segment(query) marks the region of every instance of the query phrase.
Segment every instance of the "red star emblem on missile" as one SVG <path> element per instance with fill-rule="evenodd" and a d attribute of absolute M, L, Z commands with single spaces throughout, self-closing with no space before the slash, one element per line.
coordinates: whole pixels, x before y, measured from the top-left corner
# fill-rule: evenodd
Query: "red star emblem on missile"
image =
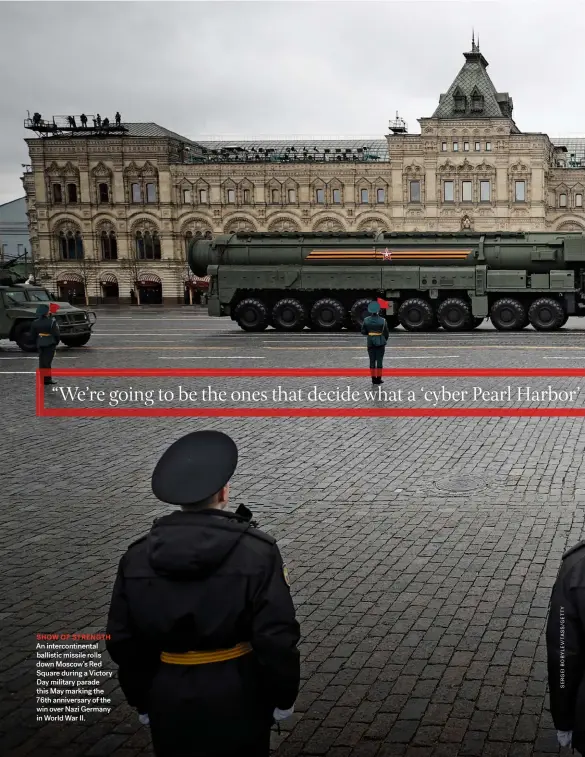
<path fill-rule="evenodd" d="M 383 252 L 383 259 L 386 260 L 391 260 L 392 255 L 391 251 L 387 248 L 385 248 Z"/>

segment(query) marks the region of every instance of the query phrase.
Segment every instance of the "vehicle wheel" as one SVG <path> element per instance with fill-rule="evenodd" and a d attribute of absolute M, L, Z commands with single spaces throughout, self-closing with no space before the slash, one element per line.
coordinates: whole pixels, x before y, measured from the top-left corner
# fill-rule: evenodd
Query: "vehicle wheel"
<path fill-rule="evenodd" d="M 490 311 L 490 318 L 496 329 L 502 331 L 509 331 L 520 330 L 526 326 L 528 322 L 526 311 L 524 307 L 519 301 L 509 298 L 504 298 L 495 302 Z"/>
<path fill-rule="evenodd" d="M 472 330 L 477 328 L 484 322 L 485 318 L 483 317 L 473 317 L 471 326 Z"/>
<path fill-rule="evenodd" d="M 559 329 L 566 321 L 566 315 L 563 308 L 559 302 L 552 298 L 541 298 L 532 303 L 528 311 L 528 317 L 530 322 L 535 329 L 541 331 L 549 331 Z"/>
<path fill-rule="evenodd" d="M 463 331 L 469 328 L 472 323 L 472 318 L 469 306 L 463 299 L 455 298 L 448 298 L 439 305 L 437 312 L 437 317 L 440 324 L 447 332 Z"/>
<path fill-rule="evenodd" d="M 338 300 L 327 298 L 316 301 L 311 310 L 311 321 L 315 328 L 322 331 L 334 331 L 341 330 L 346 316 L 346 310 Z"/>
<path fill-rule="evenodd" d="M 259 332 L 264 330 L 268 324 L 268 317 L 267 308 L 261 300 L 254 298 L 246 298 L 237 305 L 234 312 L 235 318 L 238 324 L 244 331 L 253 332 Z"/>
<path fill-rule="evenodd" d="M 271 323 L 278 331 L 291 331 L 293 332 L 300 331 L 304 328 L 307 317 L 306 311 L 302 303 L 295 299 L 287 298 L 278 301 L 272 310 L 271 317 Z"/>
<path fill-rule="evenodd" d="M 15 328 L 14 335 L 14 339 L 20 349 L 26 352 L 37 352 L 36 342 L 31 332 L 31 322 L 25 321 L 18 324 Z"/>
<path fill-rule="evenodd" d="M 368 306 L 373 299 L 363 298 L 354 302 L 350 312 L 351 321 L 355 330 L 360 330 L 363 324 L 364 319 L 368 316 Z"/>
<path fill-rule="evenodd" d="M 389 316 L 386 316 L 386 321 L 389 330 L 392 330 L 396 328 L 400 325 L 400 323 L 397 316 L 393 315 Z"/>
<path fill-rule="evenodd" d="M 81 335 L 72 336 L 66 337 L 61 337 L 61 341 L 65 346 L 70 347 L 80 347 L 85 345 L 91 339 L 91 334 L 83 334 Z"/>
<path fill-rule="evenodd" d="M 569 318 L 569 315 L 567 314 L 566 313 L 561 324 L 561 327 L 563 327 L 567 322 Z"/>
<path fill-rule="evenodd" d="M 412 298 L 405 301 L 400 307 L 398 313 L 398 317 L 401 324 L 406 330 L 418 332 L 429 330 L 432 326 L 435 320 L 433 309 L 427 301 L 419 298 Z"/>

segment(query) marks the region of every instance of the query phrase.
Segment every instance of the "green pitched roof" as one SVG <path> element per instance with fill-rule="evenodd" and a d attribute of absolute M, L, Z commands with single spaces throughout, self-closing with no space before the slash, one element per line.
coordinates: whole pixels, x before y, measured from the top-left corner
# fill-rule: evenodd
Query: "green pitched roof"
<path fill-rule="evenodd" d="M 511 118 L 513 105 L 512 100 L 507 93 L 498 93 L 495 88 L 486 70 L 489 63 L 480 52 L 477 44 L 473 43 L 471 52 L 465 53 L 465 63 L 446 93 L 441 94 L 439 104 L 432 117 L 437 118 Z M 476 96 L 475 103 L 477 108 L 482 105 L 481 110 L 472 108 L 472 95 Z M 456 98 L 461 98 L 458 103 Z"/>

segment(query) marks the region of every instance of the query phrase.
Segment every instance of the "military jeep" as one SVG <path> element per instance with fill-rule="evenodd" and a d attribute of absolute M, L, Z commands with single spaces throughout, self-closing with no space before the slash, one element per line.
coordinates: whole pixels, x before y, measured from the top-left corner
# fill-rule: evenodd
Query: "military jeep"
<path fill-rule="evenodd" d="M 30 329 L 31 323 L 36 317 L 36 310 L 39 304 L 56 302 L 46 289 L 34 285 L 15 284 L 0 287 L 0 339 L 8 339 L 15 342 L 25 352 L 36 352 L 36 345 Z M 96 321 L 96 313 L 75 307 L 66 302 L 57 302 L 60 307 L 55 316 L 59 326 L 61 342 L 68 347 L 79 347 L 84 345 L 90 340 L 92 328 Z"/>

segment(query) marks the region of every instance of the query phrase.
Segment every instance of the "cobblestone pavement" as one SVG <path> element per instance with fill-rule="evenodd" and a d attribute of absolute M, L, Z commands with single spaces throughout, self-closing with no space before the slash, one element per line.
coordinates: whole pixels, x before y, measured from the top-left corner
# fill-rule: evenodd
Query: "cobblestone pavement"
<path fill-rule="evenodd" d="M 123 701 L 115 679 L 105 685 L 115 704 L 109 716 L 91 716 L 85 724 L 36 724 L 35 632 L 103 632 L 116 563 L 128 543 L 146 531 L 154 518 L 168 510 L 149 493 L 151 470 L 164 448 L 184 432 L 203 427 L 227 430 L 240 446 L 241 459 L 232 487 L 232 500 L 250 505 L 264 529 L 277 536 L 290 571 L 293 593 L 302 629 L 303 682 L 295 716 L 274 739 L 276 757 L 299 755 L 441 757 L 522 757 L 561 754 L 548 712 L 544 631 L 549 596 L 564 549 L 584 537 L 585 471 L 582 420 L 575 418 L 420 418 L 98 419 L 34 418 L 34 362 L 4 341 L 0 347 L 3 446 L 0 451 L 1 649 L 0 753 L 16 757 L 133 757 L 150 754 L 149 735 Z M 58 351 L 55 367 L 362 366 L 363 344 L 358 335 L 244 335 L 222 320 L 208 320 L 199 309 L 153 310 L 99 310 L 97 332 L 87 349 Z M 428 366 L 585 367 L 585 331 L 569 322 L 569 329 L 549 336 L 529 331 L 507 336 L 486 328 L 469 335 L 394 333 L 389 363 Z"/>

